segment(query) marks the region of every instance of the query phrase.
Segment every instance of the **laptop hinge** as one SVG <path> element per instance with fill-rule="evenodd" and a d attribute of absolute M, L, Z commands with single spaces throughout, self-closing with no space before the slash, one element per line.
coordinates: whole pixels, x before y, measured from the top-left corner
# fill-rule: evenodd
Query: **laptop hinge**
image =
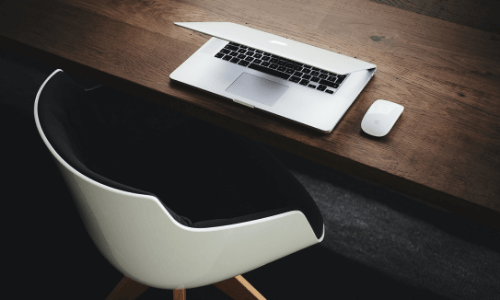
<path fill-rule="evenodd" d="M 252 108 L 254 108 L 254 106 L 238 100 L 234 99 L 233 100 L 233 101 L 242 105 Z"/>

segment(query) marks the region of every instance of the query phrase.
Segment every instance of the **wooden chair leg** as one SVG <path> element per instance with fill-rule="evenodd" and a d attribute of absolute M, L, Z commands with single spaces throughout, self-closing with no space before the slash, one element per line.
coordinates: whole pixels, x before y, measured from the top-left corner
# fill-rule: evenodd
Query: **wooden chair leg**
<path fill-rule="evenodd" d="M 184 289 L 177 289 L 173 290 L 173 300 L 186 300 L 186 290 Z"/>
<path fill-rule="evenodd" d="M 214 286 L 235 300 L 266 300 L 253 286 L 240 275 L 214 284 Z"/>
<path fill-rule="evenodd" d="M 121 280 L 105 300 L 134 300 L 147 290 L 149 287 L 140 283 L 134 281 L 128 277 L 124 276 Z"/>

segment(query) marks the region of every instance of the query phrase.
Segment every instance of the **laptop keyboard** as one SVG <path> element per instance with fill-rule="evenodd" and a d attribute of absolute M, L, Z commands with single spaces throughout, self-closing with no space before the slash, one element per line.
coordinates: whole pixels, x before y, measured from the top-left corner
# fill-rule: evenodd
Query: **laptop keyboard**
<path fill-rule="evenodd" d="M 232 42 L 230 42 L 214 56 L 224 60 L 268 74 L 323 92 L 334 94 L 343 82 L 347 75 L 340 75 L 313 67 L 305 64 L 298 63 L 282 57 L 245 46 Z"/>

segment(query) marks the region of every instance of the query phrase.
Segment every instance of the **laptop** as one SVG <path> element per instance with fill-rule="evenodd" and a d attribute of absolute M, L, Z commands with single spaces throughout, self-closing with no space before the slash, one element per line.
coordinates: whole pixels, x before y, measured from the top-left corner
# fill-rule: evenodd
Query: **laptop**
<path fill-rule="evenodd" d="M 212 36 L 206 43 L 184 62 L 170 75 L 171 79 L 218 95 L 250 108 L 261 110 L 326 133 L 331 132 L 374 74 L 376 70 L 376 65 L 363 61 L 234 23 L 224 22 L 174 22 L 175 25 Z"/>

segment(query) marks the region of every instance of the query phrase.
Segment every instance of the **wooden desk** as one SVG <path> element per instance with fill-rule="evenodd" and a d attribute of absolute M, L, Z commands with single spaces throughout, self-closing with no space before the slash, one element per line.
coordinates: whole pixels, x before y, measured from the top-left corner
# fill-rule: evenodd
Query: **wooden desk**
<path fill-rule="evenodd" d="M 500 35 L 366 0 L 313 1 L 207 1 L 15 0 L 5 0 L 0 6 L 0 37 L 1 45 L 61 68 L 102 82 L 133 94 L 172 108 L 328 166 L 401 192 L 500 229 Z M 291 123 L 171 82 L 167 76 L 209 38 L 173 25 L 173 21 L 231 21 L 374 63 L 378 66 L 378 72 L 331 134 L 321 134 Z M 392 100 L 405 106 L 405 111 L 389 135 L 381 139 L 371 138 L 361 132 L 360 125 L 364 113 L 376 99 Z"/>

